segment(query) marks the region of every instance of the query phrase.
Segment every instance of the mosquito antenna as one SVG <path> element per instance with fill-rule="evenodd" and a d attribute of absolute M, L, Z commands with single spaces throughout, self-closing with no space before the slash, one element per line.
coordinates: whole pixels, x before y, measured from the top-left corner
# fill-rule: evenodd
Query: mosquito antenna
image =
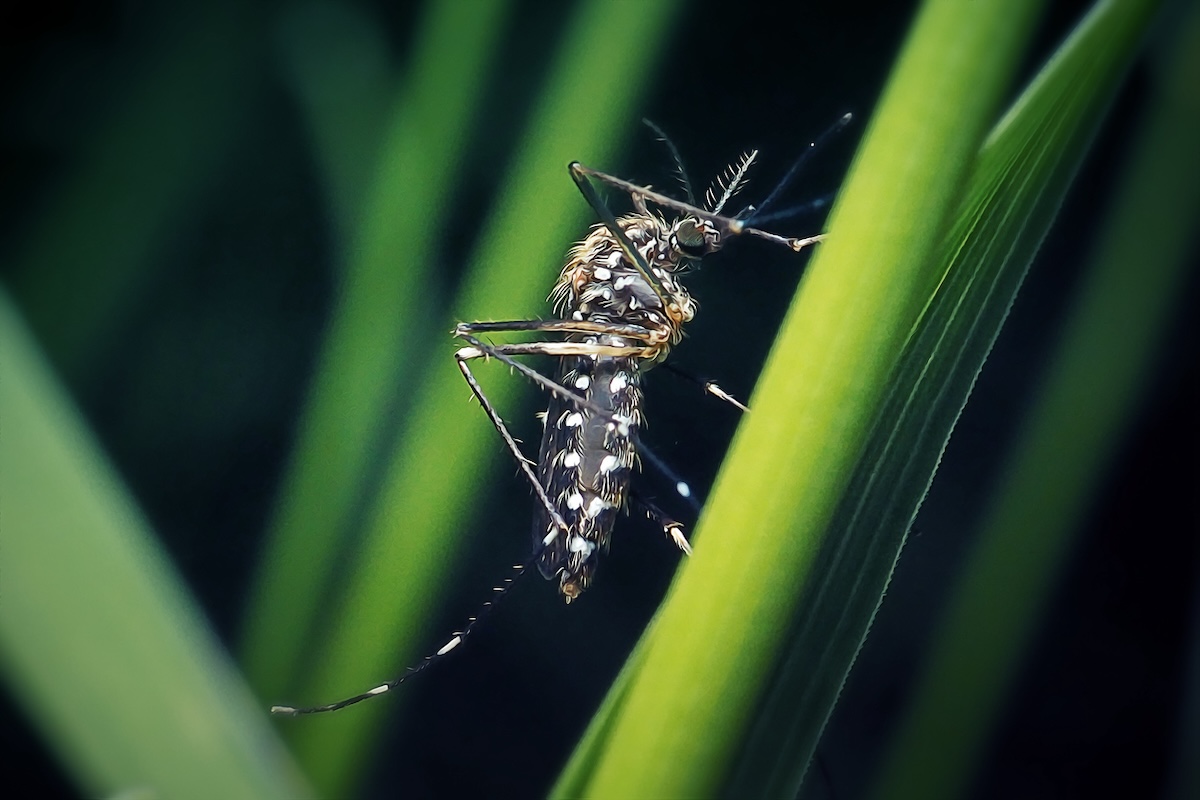
<path fill-rule="evenodd" d="M 310 707 L 275 705 L 269 709 L 272 714 L 283 716 L 297 716 L 335 711 L 389 692 L 427 669 L 458 648 L 509 592 L 517 579 L 534 567 L 550 542 L 558 533 L 557 529 L 536 547 L 532 556 L 524 563 L 513 565 L 511 574 L 498 585 L 493 587 L 491 596 L 484 602 L 477 613 L 469 618 L 461 630 L 455 631 L 447 642 L 413 666 L 409 666 L 404 672 L 391 680 L 359 694 L 325 705 Z"/>
<path fill-rule="evenodd" d="M 748 153 L 744 153 L 738 161 L 731 165 L 715 180 L 713 185 L 706 192 L 706 204 L 713 214 L 719 214 L 726 203 L 740 191 L 745 185 L 745 177 L 749 168 L 753 163 L 758 154 L 758 150 L 754 150 Z M 722 192 L 720 200 L 715 200 L 717 188 Z"/>
<path fill-rule="evenodd" d="M 814 140 L 807 147 L 796 160 L 780 182 L 751 217 L 742 221 L 748 224 L 753 220 L 757 225 L 760 216 L 772 205 L 776 202 L 781 194 L 794 179 L 816 150 L 823 146 L 827 141 L 847 126 L 852 119 L 852 114 L 847 113 Z"/>
<path fill-rule="evenodd" d="M 692 205 L 696 205 L 691 183 L 679 151 L 673 142 L 659 126 L 648 118 L 643 118 L 642 122 L 653 131 L 659 141 L 665 145 L 669 152 L 673 161 L 676 175 L 686 194 L 687 202 Z"/>

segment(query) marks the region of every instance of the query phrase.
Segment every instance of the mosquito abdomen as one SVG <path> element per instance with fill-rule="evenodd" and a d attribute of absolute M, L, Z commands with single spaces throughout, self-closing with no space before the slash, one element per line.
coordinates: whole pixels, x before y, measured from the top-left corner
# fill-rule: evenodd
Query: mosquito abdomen
<path fill-rule="evenodd" d="M 568 400 L 555 397 L 548 408 L 539 459 L 539 479 L 567 526 L 567 532 L 561 533 L 546 547 L 539 560 L 539 568 L 547 579 L 559 577 L 561 592 L 569 603 L 589 585 L 600 552 L 606 549 L 617 514 L 624 506 L 636 458 L 635 440 L 642 399 L 639 367 L 632 358 L 599 356 L 565 360 L 558 376 L 560 384 L 586 398 L 592 406 L 578 408 Z M 545 511 L 540 508 L 535 517 L 533 537 L 538 546 L 553 529 Z M 634 421 L 626 428 L 613 423 L 614 416 Z"/>

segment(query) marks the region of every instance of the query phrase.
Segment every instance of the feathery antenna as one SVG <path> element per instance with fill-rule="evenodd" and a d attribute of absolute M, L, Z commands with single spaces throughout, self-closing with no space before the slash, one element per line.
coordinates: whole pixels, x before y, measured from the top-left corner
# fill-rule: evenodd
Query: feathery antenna
<path fill-rule="evenodd" d="M 717 177 L 713 184 L 706 192 L 706 206 L 715 214 L 719 214 L 727 202 L 735 196 L 747 183 L 746 176 L 749 169 L 758 155 L 758 150 L 754 150 L 744 154 Z M 721 191 L 720 199 L 714 202 L 717 190 Z"/>

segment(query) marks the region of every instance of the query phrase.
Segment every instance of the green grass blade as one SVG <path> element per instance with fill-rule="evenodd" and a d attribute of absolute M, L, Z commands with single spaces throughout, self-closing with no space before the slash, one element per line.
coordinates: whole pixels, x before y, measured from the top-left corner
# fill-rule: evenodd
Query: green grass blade
<path fill-rule="evenodd" d="M 487 472 L 489 460 L 507 458 L 484 414 L 467 402 L 446 402 L 470 395 L 450 355 L 453 344 L 447 336 L 443 359 L 436 360 L 419 388 L 407 436 L 392 455 L 381 495 L 369 514 L 363 548 L 357 559 L 355 578 L 331 618 L 312 677 L 297 696 L 281 697 L 285 702 L 326 702 L 372 686 L 419 656 L 418 643 L 429 643 L 424 625 L 433 617 L 475 510 L 463 499 L 476 496 L 469 477 Z M 453 311 L 457 319 L 520 318 L 536 315 L 543 307 L 546 290 L 570 241 L 588 220 L 588 210 L 564 169 L 576 157 L 610 164 L 620 138 L 631 130 L 631 115 L 658 58 L 676 3 L 652 3 L 640 9 L 637 26 L 630 26 L 626 7 L 595 0 L 580 5 L 557 49 L 549 83 L 532 116 L 519 153 L 486 225 Z M 399 698 L 332 715 L 292 721 L 298 755 L 321 789 L 344 795 L 377 738 L 376 730 Z M 488 394 L 500 409 L 513 409 L 520 382 L 489 381 Z"/>
<path fill-rule="evenodd" d="M 435 245 L 441 232 L 431 221 L 445 217 L 444 209 L 491 63 L 506 8 L 501 1 L 480 4 L 430 3 L 420 30 L 407 81 L 392 110 L 369 195 L 362 203 L 359 228 L 345 258 L 347 269 L 318 365 L 291 464 L 285 477 L 248 608 L 241 644 L 243 663 L 259 695 L 277 701 L 300 684 L 305 663 L 304 650 L 316 615 L 329 592 L 338 550 L 379 453 L 376 445 L 390 431 L 389 413 L 398 381 L 410 380 L 423 332 L 439 322 L 428 313 Z"/>
<path fill-rule="evenodd" d="M 818 580 L 805 605 L 805 615 L 789 638 L 788 653 L 746 748 L 736 783 L 740 790 L 793 794 L 815 747 L 820 728 L 812 723 L 828 713 L 887 583 L 904 533 L 926 492 L 951 431 L 1001 327 L 1031 261 L 1054 216 L 1134 50 L 1153 3 L 1102 4 L 1042 72 L 999 125 L 980 155 L 961 210 L 953 223 L 939 265 L 947 271 L 892 380 L 892 392 L 880 414 L 880 423 L 836 517 L 833 546 L 823 554 Z"/>
<path fill-rule="evenodd" d="M 1195 102 L 1200 16 L 1192 11 L 1191 36 L 1181 37 L 1176 65 L 1157 94 L 1125 177 L 1118 185 L 1116 203 L 1093 248 L 1093 263 L 1038 392 L 1039 400 L 1023 426 L 986 514 L 976 551 L 964 570 L 906 718 L 898 728 L 874 793 L 876 797 L 952 798 L 962 796 L 992 730 L 1076 528 L 1121 440 L 1122 430 L 1138 400 L 1189 269 L 1188 252 L 1196 244 L 1195 221 L 1200 215 L 1200 120 Z M 1111 30 L 1090 46 L 1117 63 L 1109 67 L 1091 60 L 1091 75 L 1099 84 L 1130 48 L 1142 19 L 1092 19 Z"/>
<path fill-rule="evenodd" d="M 254 70 L 252 15 L 235 3 L 211 3 L 199 7 L 195 16 L 159 41 L 160 46 L 130 71 L 137 76 L 128 92 L 113 103 L 114 111 L 82 145 L 77 168 L 53 194 L 47 209 L 37 216 L 25 242 L 15 257 L 12 291 L 53 363 L 72 380 L 88 377 L 112 341 L 111 335 L 137 301 L 151 271 L 162 265 L 156 256 L 175 231 L 185 226 L 221 172 L 219 168 L 236 142 L 239 118 L 252 101 L 257 76 Z"/>
<path fill-rule="evenodd" d="M 0 293 L 0 415 L 4 428 L 0 443 L 0 555 L 4 559 L 0 609 L 0 665 L 11 691 L 86 797 L 125 793 L 174 798 L 295 798 L 309 794 L 257 705 L 186 592 L 147 525 L 56 380 L 6 293 Z"/>
<path fill-rule="evenodd" d="M 281 71 L 303 114 L 309 140 L 337 233 L 342 244 L 353 235 L 361 206 L 371 185 L 388 108 L 393 100 L 394 76 L 383 28 L 366 7 L 349 4 L 313 3 L 284 7 L 276 33 Z M 467 45 L 481 48 L 474 58 L 463 61 L 467 72 L 479 72 L 487 60 L 487 42 L 469 41 Z M 496 26 L 488 18 L 478 19 L 475 26 L 461 32 L 491 34 Z M 461 144 L 462 137 L 446 137 L 448 147 Z M 449 115 L 457 111 L 456 104 L 448 103 L 441 109 Z M 468 95 L 479 80 L 464 81 Z M 492 3 L 490 11 L 502 10 L 503 3 Z M 458 76 L 443 76 L 449 82 Z"/>
<path fill-rule="evenodd" d="M 818 546 L 828 529 L 869 437 L 896 362 L 940 272 L 936 258 L 947 215 L 953 209 L 1031 27 L 1036 3 L 929 3 L 922 9 L 831 220 L 829 241 L 818 252 L 781 333 L 697 533 L 698 549 L 675 583 L 633 682 L 586 790 L 593 797 L 714 795 L 729 775 L 800 596 L 809 580 Z M 815 737 L 825 713 L 807 723 Z M 852 634 L 856 646 L 863 629 Z"/>

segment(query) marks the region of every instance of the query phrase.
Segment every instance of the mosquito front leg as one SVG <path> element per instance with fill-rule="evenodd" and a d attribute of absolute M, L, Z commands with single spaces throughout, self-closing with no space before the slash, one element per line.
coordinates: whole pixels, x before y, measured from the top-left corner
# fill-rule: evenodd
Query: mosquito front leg
<path fill-rule="evenodd" d="M 584 167 L 578 162 L 573 162 L 567 166 L 571 176 L 589 204 L 597 214 L 622 251 L 625 257 L 655 294 L 664 309 L 669 308 L 672 302 L 669 292 L 647 263 L 645 257 L 635 248 L 609 208 L 600 197 L 588 179 L 589 175 L 596 176 L 601 174 Z M 629 192 L 634 198 L 652 195 L 634 191 Z"/>
<path fill-rule="evenodd" d="M 621 356 L 640 355 L 648 348 L 634 347 L 621 347 L 565 342 L 548 342 L 513 345 L 492 345 L 464 332 L 458 332 L 458 336 L 473 346 L 459 349 L 455 357 L 462 360 L 484 357 L 493 357 L 511 367 L 550 393 L 565 398 L 578 408 L 587 409 L 609 420 L 624 435 L 628 435 L 633 421 L 594 404 L 586 398 L 548 378 L 512 357 L 514 355 L 546 355 L 550 356 L 605 355 Z"/>
<path fill-rule="evenodd" d="M 452 333 L 458 337 L 482 333 L 505 332 L 548 333 L 583 333 L 606 334 L 651 343 L 658 341 L 660 335 L 640 325 L 607 323 L 584 320 L 515 320 L 511 321 L 477 322 L 459 322 Z"/>

